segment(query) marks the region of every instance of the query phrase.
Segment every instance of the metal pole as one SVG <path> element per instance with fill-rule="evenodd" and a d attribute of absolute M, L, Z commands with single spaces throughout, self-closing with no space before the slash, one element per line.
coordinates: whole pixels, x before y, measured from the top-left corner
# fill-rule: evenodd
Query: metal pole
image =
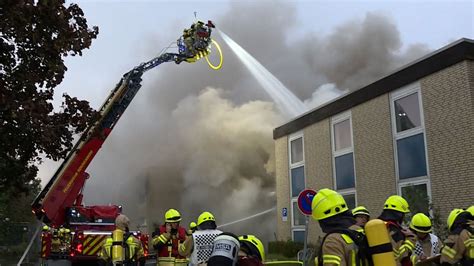
<path fill-rule="evenodd" d="M 308 252 L 307 248 L 308 236 L 309 216 L 306 215 L 305 224 L 305 237 L 304 242 L 303 259 L 303 266 L 306 266 L 307 264 L 307 258 Z"/>
<path fill-rule="evenodd" d="M 31 247 L 39 232 L 42 226 L 41 227 L 41 223 L 37 228 L 30 241 L 25 251 L 19 261 L 17 265 L 18 266 L 20 266 L 23 261 L 28 253 Z"/>

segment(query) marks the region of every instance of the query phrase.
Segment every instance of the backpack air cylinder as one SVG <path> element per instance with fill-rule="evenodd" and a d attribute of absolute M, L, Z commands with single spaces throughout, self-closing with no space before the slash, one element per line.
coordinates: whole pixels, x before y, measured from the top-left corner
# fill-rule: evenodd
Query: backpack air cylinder
<path fill-rule="evenodd" d="M 365 226 L 365 231 L 367 238 L 369 247 L 369 251 L 371 255 L 373 260 L 374 266 L 396 266 L 395 258 L 394 256 L 393 249 L 390 238 L 387 228 L 385 224 L 382 220 L 378 219 L 374 219 L 367 222 Z"/>
<path fill-rule="evenodd" d="M 114 265 L 121 263 L 125 260 L 124 256 L 124 252 L 123 241 L 124 231 L 120 230 L 121 229 L 117 229 L 113 231 L 112 236 L 113 243 L 112 244 L 112 261 Z"/>

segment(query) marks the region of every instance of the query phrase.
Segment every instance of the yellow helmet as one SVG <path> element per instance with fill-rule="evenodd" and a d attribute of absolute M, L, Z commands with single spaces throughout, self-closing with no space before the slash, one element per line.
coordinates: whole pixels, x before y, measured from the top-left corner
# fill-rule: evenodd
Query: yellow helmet
<path fill-rule="evenodd" d="M 256 236 L 252 235 L 243 235 L 238 237 L 240 244 L 241 242 L 241 248 L 243 247 L 247 247 L 247 248 L 251 254 L 248 255 L 253 255 L 258 257 L 261 261 L 265 261 L 265 254 L 264 247 L 262 243 Z"/>
<path fill-rule="evenodd" d="M 384 206 L 384 210 L 393 210 L 404 213 L 409 213 L 410 211 L 408 202 L 402 197 L 397 195 L 393 195 L 386 199 Z"/>
<path fill-rule="evenodd" d="M 196 229 L 197 225 L 195 222 L 191 222 L 189 226 L 189 229 L 193 230 Z"/>
<path fill-rule="evenodd" d="M 359 206 L 357 207 L 353 209 L 352 208 L 352 212 L 353 216 L 360 215 L 365 215 L 370 217 L 370 213 L 366 207 L 362 206 Z"/>
<path fill-rule="evenodd" d="M 447 224 L 449 232 L 450 231 L 452 226 L 454 223 L 456 219 L 460 214 L 468 212 L 466 210 L 460 209 L 453 209 L 450 213 L 447 219 Z"/>
<path fill-rule="evenodd" d="M 467 209 L 468 213 L 469 211 L 470 213 L 474 218 L 474 205 L 473 205 L 468 208 Z"/>
<path fill-rule="evenodd" d="M 45 225 L 42 227 L 43 232 L 44 231 L 48 231 L 49 230 L 49 226 Z"/>
<path fill-rule="evenodd" d="M 177 210 L 173 209 L 169 209 L 165 214 L 165 222 L 168 223 L 172 223 L 181 221 L 181 216 L 179 212 Z"/>
<path fill-rule="evenodd" d="M 208 212 L 204 212 L 200 215 L 199 215 L 197 224 L 198 226 L 207 221 L 214 221 L 215 223 L 215 219 L 212 213 Z"/>
<path fill-rule="evenodd" d="M 432 225 L 431 221 L 429 217 L 422 213 L 416 213 L 412 218 L 409 227 L 413 230 L 417 232 L 426 233 L 430 233 L 432 230 Z"/>
<path fill-rule="evenodd" d="M 318 191 L 314 197 L 312 201 L 312 217 L 316 220 L 320 220 L 325 219 L 344 212 L 348 210 L 347 204 L 344 199 L 340 194 L 333 190 L 325 188 Z"/>

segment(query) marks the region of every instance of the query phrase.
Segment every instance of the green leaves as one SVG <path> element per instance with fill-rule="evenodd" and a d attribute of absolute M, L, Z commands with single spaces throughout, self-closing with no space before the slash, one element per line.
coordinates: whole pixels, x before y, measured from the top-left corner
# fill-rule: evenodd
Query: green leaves
<path fill-rule="evenodd" d="M 33 163 L 41 160 L 39 155 L 43 154 L 48 158 L 58 160 L 65 157 L 68 150 L 72 147 L 73 135 L 82 132 L 87 126 L 95 112 L 87 102 L 65 94 L 61 110 L 54 112 L 52 103 L 55 87 L 62 82 L 66 68 L 63 58 L 69 55 L 82 55 L 82 50 L 89 48 L 98 33 L 98 27 L 89 28 L 81 8 L 74 3 L 66 7 L 62 0 L 42 0 L 38 1 L 28 0 L 5 0 L 0 3 L 0 82 L 0 193 L 12 188 L 22 191 L 28 191 L 28 183 L 35 179 L 38 168 Z"/>

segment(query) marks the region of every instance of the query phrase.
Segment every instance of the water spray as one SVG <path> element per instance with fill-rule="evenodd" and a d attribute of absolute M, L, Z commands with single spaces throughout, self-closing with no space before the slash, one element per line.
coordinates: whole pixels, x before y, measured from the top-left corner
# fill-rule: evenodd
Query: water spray
<path fill-rule="evenodd" d="M 217 228 L 221 228 L 224 227 L 238 223 L 255 218 L 266 214 L 272 212 L 276 210 L 276 207 L 272 207 L 274 208 L 269 209 L 253 215 L 240 219 L 236 220 L 232 222 L 227 223 L 217 226 Z"/>

